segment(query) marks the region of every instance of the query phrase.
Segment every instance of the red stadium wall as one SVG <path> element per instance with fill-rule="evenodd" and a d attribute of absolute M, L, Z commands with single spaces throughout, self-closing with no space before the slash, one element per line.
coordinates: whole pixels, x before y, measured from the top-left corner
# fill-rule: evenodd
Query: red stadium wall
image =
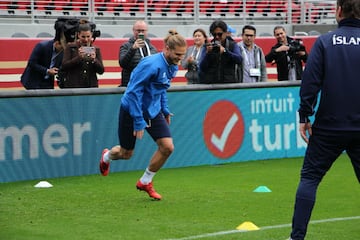
<path fill-rule="evenodd" d="M 0 88 L 12 88 L 21 87 L 20 77 L 27 63 L 27 61 L 36 43 L 45 39 L 33 38 L 0 38 Z M 100 87 L 107 87 L 119 85 L 121 76 L 121 69 L 118 63 L 119 49 L 122 43 L 128 40 L 123 38 L 119 39 L 98 38 L 95 42 L 96 46 L 100 47 L 105 67 L 105 73 L 99 77 Z M 263 48 L 265 54 L 269 52 L 271 48 L 277 41 L 272 37 L 260 37 L 256 39 L 256 44 Z M 173 82 L 176 84 L 182 84 L 186 83 L 186 79 L 184 77 L 185 71 L 181 68 Z M 268 74 L 269 80 L 277 80 L 276 68 L 275 65 L 268 64 Z M 308 52 L 309 52 L 316 38 L 317 37 L 301 37 Z M 163 47 L 163 39 L 152 39 L 152 43 L 160 51 Z M 192 39 L 188 39 L 188 43 L 192 44 Z M 237 42 L 241 40 L 236 37 Z"/>

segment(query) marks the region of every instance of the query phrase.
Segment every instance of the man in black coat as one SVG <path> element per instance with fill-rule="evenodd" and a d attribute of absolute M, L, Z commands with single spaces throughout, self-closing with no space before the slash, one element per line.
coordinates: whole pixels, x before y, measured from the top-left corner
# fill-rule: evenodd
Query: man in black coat
<path fill-rule="evenodd" d="M 303 67 L 302 62 L 306 62 L 308 55 L 304 46 L 301 41 L 291 38 L 287 36 L 284 27 L 280 26 L 276 26 L 274 29 L 274 35 L 277 40 L 277 44 L 272 47 L 270 52 L 265 56 L 266 62 L 276 64 L 277 66 L 278 81 L 293 80 L 302 80 Z"/>
<path fill-rule="evenodd" d="M 235 83 L 239 81 L 236 75 L 236 65 L 242 63 L 242 58 L 239 46 L 236 43 L 232 38 L 227 36 L 228 27 L 226 23 L 220 20 L 215 20 L 210 26 L 209 30 L 213 38 L 210 43 L 206 47 L 206 54 L 203 55 L 200 60 L 200 83 L 208 84 L 227 83 Z"/>
<path fill-rule="evenodd" d="M 120 87 L 121 86 L 127 87 L 130 78 L 131 73 L 140 61 L 144 57 L 157 53 L 157 49 L 152 45 L 148 36 L 148 26 L 146 22 L 142 20 L 137 20 L 133 26 L 133 36 L 129 38 L 129 40 L 122 45 L 121 45 L 119 53 L 119 64 L 122 69 L 121 76 L 122 74 Z"/>

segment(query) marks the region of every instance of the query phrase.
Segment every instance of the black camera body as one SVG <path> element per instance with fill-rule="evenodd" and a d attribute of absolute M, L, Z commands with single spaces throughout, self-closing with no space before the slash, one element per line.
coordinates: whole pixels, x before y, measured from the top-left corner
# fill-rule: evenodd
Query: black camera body
<path fill-rule="evenodd" d="M 289 42 L 288 46 L 289 44 L 289 52 L 288 50 L 289 55 L 293 55 L 300 51 L 305 51 L 305 46 L 304 48 L 303 41 L 300 39 L 293 39 Z"/>
<path fill-rule="evenodd" d="M 210 44 L 212 47 L 212 52 L 217 53 L 221 52 L 220 51 L 221 42 L 216 40 L 214 42 L 213 40 Z"/>
<path fill-rule="evenodd" d="M 62 35 L 64 36 L 66 43 L 73 42 L 76 38 L 76 34 L 78 31 L 79 24 L 80 19 L 71 17 L 67 18 L 68 17 L 59 17 L 56 21 L 54 27 L 56 31 L 57 39 L 60 39 Z M 100 30 L 96 30 L 96 24 L 92 22 L 88 22 L 91 28 L 92 36 L 94 40 L 98 37 L 100 37 L 101 33 Z"/>

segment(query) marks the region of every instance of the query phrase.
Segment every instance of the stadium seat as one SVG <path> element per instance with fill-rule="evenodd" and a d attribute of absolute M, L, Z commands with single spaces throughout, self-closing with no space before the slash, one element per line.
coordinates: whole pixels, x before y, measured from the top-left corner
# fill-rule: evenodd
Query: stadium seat
<path fill-rule="evenodd" d="M 148 38 L 157 38 L 157 36 L 155 34 L 149 33 L 148 34 Z"/>
<path fill-rule="evenodd" d="M 211 16 L 211 14 L 215 12 L 215 8 L 213 4 L 213 1 L 200 1 L 199 5 L 200 7 L 200 13 L 205 14 L 207 16 Z"/>
<path fill-rule="evenodd" d="M 257 12 L 257 6 L 256 8 L 257 2 L 258 1 L 246 1 L 245 6 L 246 11 L 248 14 L 252 13 Z"/>
<path fill-rule="evenodd" d="M 88 4 L 88 0 L 75 0 L 74 2 L 73 0 L 72 6 L 73 4 L 74 11 L 87 12 L 89 9 Z"/>
<path fill-rule="evenodd" d="M 144 12 L 144 4 L 145 6 L 144 0 L 131 0 L 126 2 L 130 4 L 129 5 L 128 7 L 130 12 L 136 13 L 137 12 Z"/>
<path fill-rule="evenodd" d="M 11 13 L 15 13 L 15 10 L 19 10 L 22 11 L 27 14 L 31 14 L 31 2 L 29 1 L 10 1 L 8 5 L 8 12 Z"/>
<path fill-rule="evenodd" d="M 230 8 L 231 9 L 230 11 L 234 12 L 236 16 L 239 16 L 243 11 L 243 1 L 233 1 Z"/>
<path fill-rule="evenodd" d="M 104 12 L 106 12 L 110 11 L 110 6 L 108 6 L 108 2 L 109 4 L 110 0 L 94 0 L 94 7 L 95 13 L 96 11 L 98 15 L 103 15 Z"/>
<path fill-rule="evenodd" d="M 72 1 L 70 0 L 66 0 L 62 1 L 62 3 L 60 3 L 62 10 L 66 11 L 70 11 L 73 10 Z M 58 6 L 58 3 L 56 3 L 56 6 Z"/>
<path fill-rule="evenodd" d="M 55 4 L 53 0 L 44 0 L 40 1 L 34 1 L 35 5 L 35 9 L 41 11 L 45 11 L 46 14 L 51 14 L 51 11 L 55 10 Z"/>
<path fill-rule="evenodd" d="M 293 2 L 291 4 L 292 13 L 291 11 L 291 23 L 297 24 L 301 22 L 301 7 L 300 5 Z M 285 4 L 285 9 L 288 9 L 288 3 Z"/>
<path fill-rule="evenodd" d="M 100 38 L 113 38 L 115 37 L 111 34 L 107 33 L 101 33 Z"/>
<path fill-rule="evenodd" d="M 123 38 L 129 38 L 133 36 L 133 33 L 127 33 L 123 35 Z"/>
<path fill-rule="evenodd" d="M 285 11 L 284 7 L 286 2 L 285 0 L 272 0 L 274 1 L 269 1 L 269 3 L 270 11 L 274 13 L 281 13 Z"/>
<path fill-rule="evenodd" d="M 267 32 L 262 32 L 258 35 L 261 37 L 269 37 L 273 36 L 273 35 Z"/>
<path fill-rule="evenodd" d="M 9 5 L 10 5 L 11 2 L 9 1 L 0 1 L 0 9 L 4 9 L 7 10 Z"/>
<path fill-rule="evenodd" d="M 125 12 L 125 9 L 124 2 L 120 0 L 112 0 L 111 3 L 108 3 L 107 6 L 111 6 L 111 8 L 110 8 L 113 13 L 114 11 L 114 15 L 119 16 L 121 12 Z"/>
<path fill-rule="evenodd" d="M 169 1 L 168 5 L 172 12 L 179 13 L 181 13 L 185 11 L 184 1 Z"/>
<path fill-rule="evenodd" d="M 27 9 L 31 9 L 30 2 L 31 1 L 13 1 L 9 2 L 8 8 L 11 9 L 20 9 L 18 10 Z"/>
<path fill-rule="evenodd" d="M 182 6 L 184 14 L 185 13 L 193 14 L 195 9 L 194 1 L 183 1 Z"/>
<path fill-rule="evenodd" d="M 305 9 L 306 21 L 310 23 L 317 23 L 320 17 L 320 14 L 318 9 L 317 6 L 312 3 L 308 2 L 305 2 Z"/>
<path fill-rule="evenodd" d="M 148 11 L 151 12 L 155 12 L 160 13 L 165 10 L 168 6 L 168 0 L 154 0 L 150 1 L 150 0 L 148 2 Z"/>
<path fill-rule="evenodd" d="M 53 35 L 47 32 L 41 32 L 37 34 L 36 37 L 39 38 L 50 38 L 55 37 Z"/>
<path fill-rule="evenodd" d="M 270 6 L 272 1 L 263 0 L 262 3 L 262 11 L 263 13 L 267 13 L 271 12 L 271 10 Z"/>
<path fill-rule="evenodd" d="M 308 35 L 311 36 L 318 36 L 322 34 L 320 32 L 315 30 L 312 30 L 308 32 Z"/>
<path fill-rule="evenodd" d="M 215 12 L 221 15 L 221 16 L 225 16 L 230 10 L 231 9 L 229 7 L 230 3 L 222 1 L 215 1 L 217 2 L 213 2 L 213 6 L 215 10 Z"/>
<path fill-rule="evenodd" d="M 89 9 L 87 0 L 67 0 L 59 2 L 61 3 L 60 4 L 59 6 L 57 1 L 55 5 L 56 7 L 56 9 L 58 9 L 62 10 L 64 15 L 69 15 L 71 10 L 71 12 L 80 12 L 81 15 L 85 15 L 88 13 L 86 13 Z"/>
<path fill-rule="evenodd" d="M 17 33 L 13 33 L 11 36 L 11 37 L 16 38 L 26 38 L 30 37 L 26 34 L 21 32 L 15 32 Z"/>

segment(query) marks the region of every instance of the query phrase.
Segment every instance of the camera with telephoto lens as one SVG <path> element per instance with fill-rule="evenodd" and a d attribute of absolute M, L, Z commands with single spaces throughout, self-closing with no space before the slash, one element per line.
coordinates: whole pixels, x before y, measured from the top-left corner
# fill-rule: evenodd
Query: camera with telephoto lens
<path fill-rule="evenodd" d="M 289 48 L 288 52 L 290 56 L 294 55 L 298 52 L 301 51 L 305 51 L 305 46 L 304 48 L 303 43 L 301 39 L 294 39 L 289 42 Z"/>
<path fill-rule="evenodd" d="M 56 31 L 56 35 L 55 39 L 59 39 L 63 38 L 64 43 L 66 44 L 75 41 L 79 26 L 81 20 L 75 17 L 59 17 L 56 21 L 54 27 Z M 92 34 L 94 41 L 98 36 L 99 38 L 101 34 L 100 30 L 96 30 L 96 24 L 92 22 L 87 22 L 90 26 Z"/>

